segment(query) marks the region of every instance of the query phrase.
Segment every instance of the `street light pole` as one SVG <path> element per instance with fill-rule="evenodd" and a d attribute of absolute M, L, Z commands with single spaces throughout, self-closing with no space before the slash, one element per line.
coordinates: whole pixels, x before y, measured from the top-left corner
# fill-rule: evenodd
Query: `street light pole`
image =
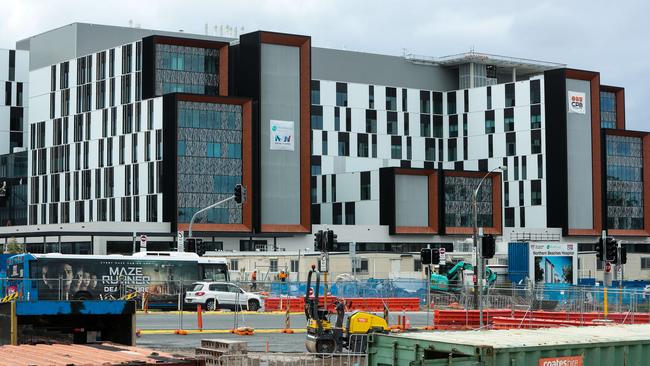
<path fill-rule="evenodd" d="M 473 221 L 473 241 L 475 252 L 476 260 L 474 268 L 474 275 L 476 279 L 474 290 L 475 305 L 478 303 L 479 313 L 479 323 L 481 329 L 484 326 L 483 317 L 482 285 L 484 273 L 483 264 L 483 260 L 481 250 L 481 246 L 478 245 L 478 240 L 477 203 L 477 199 L 478 193 L 483 182 L 490 174 L 497 170 L 506 171 L 508 166 L 500 166 L 493 169 L 484 175 L 476 188 L 473 192 L 472 199 Z"/>
<path fill-rule="evenodd" d="M 196 217 L 200 214 L 211 209 L 223 204 L 235 198 L 235 196 L 234 195 L 222 200 L 217 202 L 196 212 L 192 217 L 189 224 L 189 238 L 193 238 L 193 224 L 195 220 Z"/>

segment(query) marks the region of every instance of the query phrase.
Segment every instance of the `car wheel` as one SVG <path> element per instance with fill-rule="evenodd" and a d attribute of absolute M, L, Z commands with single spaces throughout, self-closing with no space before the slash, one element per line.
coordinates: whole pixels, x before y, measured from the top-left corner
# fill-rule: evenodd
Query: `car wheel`
<path fill-rule="evenodd" d="M 209 311 L 216 311 L 218 307 L 218 303 L 217 300 L 207 300 L 205 306 L 206 310 Z"/>
<path fill-rule="evenodd" d="M 256 311 L 260 309 L 260 305 L 259 301 L 255 300 L 249 300 L 248 303 L 248 310 L 251 311 Z"/>

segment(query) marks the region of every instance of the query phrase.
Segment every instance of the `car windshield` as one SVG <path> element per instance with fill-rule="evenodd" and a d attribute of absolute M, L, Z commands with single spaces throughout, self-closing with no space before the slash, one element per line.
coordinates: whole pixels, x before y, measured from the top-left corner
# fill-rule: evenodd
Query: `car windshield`
<path fill-rule="evenodd" d="M 193 292 L 201 290 L 203 286 L 203 284 L 198 283 L 190 285 L 192 286 L 190 290 L 190 291 L 194 291 Z"/>

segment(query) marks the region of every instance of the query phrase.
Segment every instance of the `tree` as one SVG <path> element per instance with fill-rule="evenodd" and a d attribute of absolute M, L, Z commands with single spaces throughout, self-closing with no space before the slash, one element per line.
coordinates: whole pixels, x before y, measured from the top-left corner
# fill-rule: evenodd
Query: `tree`
<path fill-rule="evenodd" d="M 19 243 L 18 242 L 15 238 L 10 238 L 5 248 L 5 253 L 12 254 L 16 254 L 23 253 L 25 252 L 24 247 L 24 245 Z"/>

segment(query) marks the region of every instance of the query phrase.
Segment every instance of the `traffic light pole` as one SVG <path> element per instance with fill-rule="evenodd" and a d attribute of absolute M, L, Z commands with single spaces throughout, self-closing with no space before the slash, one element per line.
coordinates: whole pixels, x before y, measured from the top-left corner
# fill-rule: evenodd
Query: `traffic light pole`
<path fill-rule="evenodd" d="M 231 200 L 235 199 L 235 195 L 233 195 L 223 200 L 217 202 L 196 212 L 192 217 L 189 224 L 189 238 L 193 238 L 193 224 L 197 216 L 202 213 L 225 203 Z"/>

